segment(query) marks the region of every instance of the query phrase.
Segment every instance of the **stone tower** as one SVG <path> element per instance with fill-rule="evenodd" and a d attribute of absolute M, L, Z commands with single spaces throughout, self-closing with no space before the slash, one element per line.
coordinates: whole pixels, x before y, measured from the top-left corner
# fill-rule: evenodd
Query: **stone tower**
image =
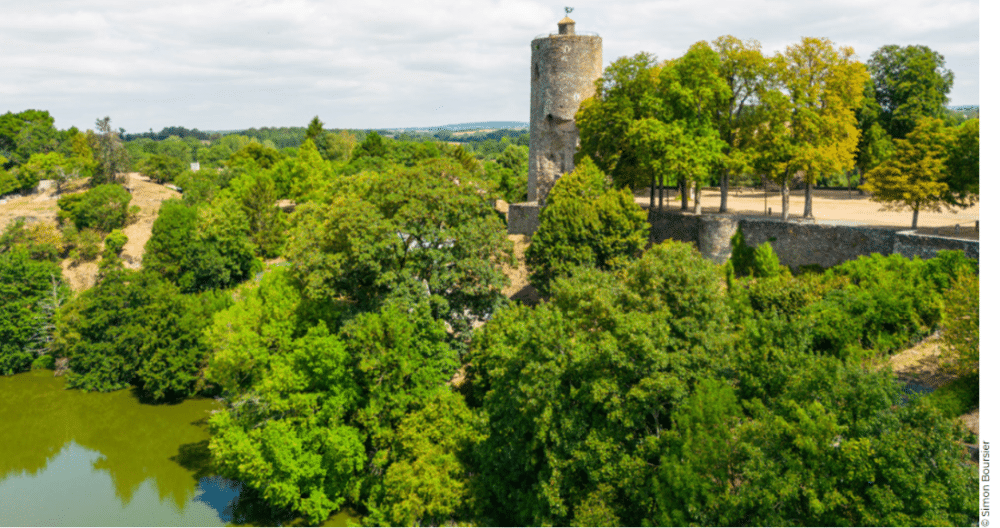
<path fill-rule="evenodd" d="M 575 22 L 567 16 L 558 22 L 558 33 L 532 40 L 531 75 L 531 98 L 529 166 L 527 200 L 544 207 L 545 199 L 558 178 L 574 168 L 574 156 L 579 145 L 579 133 L 575 123 L 575 115 L 582 101 L 595 95 L 594 81 L 602 75 L 602 39 L 596 35 L 576 35 Z"/>

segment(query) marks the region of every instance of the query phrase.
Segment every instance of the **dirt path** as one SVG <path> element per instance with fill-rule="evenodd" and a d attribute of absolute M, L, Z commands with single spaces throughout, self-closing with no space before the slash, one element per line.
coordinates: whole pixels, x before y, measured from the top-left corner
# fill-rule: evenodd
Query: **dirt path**
<path fill-rule="evenodd" d="M 856 191 L 836 190 L 813 190 L 813 212 L 817 222 L 909 230 L 912 222 L 912 211 L 887 211 L 878 203 L 865 196 L 859 196 Z M 950 212 L 921 212 L 918 217 L 918 233 L 977 239 L 976 222 L 979 218 L 979 203 L 969 208 Z M 727 202 L 728 213 L 755 216 L 767 216 L 767 207 L 772 210 L 771 218 L 780 217 L 781 211 L 780 193 L 768 191 L 767 196 L 759 189 L 730 191 Z M 702 191 L 703 213 L 717 213 L 720 202 L 720 191 L 714 187 Z M 804 190 L 791 191 L 790 202 L 790 214 L 792 219 L 801 218 L 805 204 Z M 680 203 L 676 189 L 671 189 L 669 205 L 665 194 L 664 209 L 680 210 Z M 635 192 L 636 202 L 645 207 L 649 205 L 649 188 Z M 689 209 L 693 212 L 693 202 L 689 201 Z M 955 231 L 956 224 L 960 226 L 957 235 Z"/>

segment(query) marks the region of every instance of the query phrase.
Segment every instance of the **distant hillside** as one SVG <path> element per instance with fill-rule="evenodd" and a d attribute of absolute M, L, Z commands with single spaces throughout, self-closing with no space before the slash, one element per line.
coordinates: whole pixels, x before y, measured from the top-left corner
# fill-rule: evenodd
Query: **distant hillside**
<path fill-rule="evenodd" d="M 525 129 L 529 128 L 529 122 L 505 121 L 490 121 L 488 122 L 479 122 L 456 124 L 451 124 L 439 126 L 401 128 L 391 128 L 383 130 L 400 131 L 434 131 L 438 130 L 461 131 L 491 129 Z"/>

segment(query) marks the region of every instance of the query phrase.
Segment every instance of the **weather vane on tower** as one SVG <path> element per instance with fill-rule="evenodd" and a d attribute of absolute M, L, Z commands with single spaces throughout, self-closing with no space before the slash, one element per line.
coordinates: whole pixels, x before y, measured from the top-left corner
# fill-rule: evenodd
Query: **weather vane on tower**
<path fill-rule="evenodd" d="M 566 7 L 564 8 L 567 16 L 575 9 L 572 7 Z"/>

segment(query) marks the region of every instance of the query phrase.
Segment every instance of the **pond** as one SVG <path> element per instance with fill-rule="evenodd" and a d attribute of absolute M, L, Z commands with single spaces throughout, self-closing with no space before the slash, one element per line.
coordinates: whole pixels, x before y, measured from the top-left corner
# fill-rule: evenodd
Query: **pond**
<path fill-rule="evenodd" d="M 0 525 L 13 526 L 222 526 L 228 524 L 297 524 L 297 520 L 272 511 L 241 490 L 239 483 L 211 475 L 207 423 L 208 414 L 219 405 L 211 399 L 192 399 L 176 404 L 146 405 L 130 389 L 109 393 L 90 393 L 65 389 L 65 378 L 55 378 L 50 370 L 38 370 L 13 376 L 0 377 Z M 358 522 L 346 510 L 330 518 L 325 525 L 346 526 Z"/>

